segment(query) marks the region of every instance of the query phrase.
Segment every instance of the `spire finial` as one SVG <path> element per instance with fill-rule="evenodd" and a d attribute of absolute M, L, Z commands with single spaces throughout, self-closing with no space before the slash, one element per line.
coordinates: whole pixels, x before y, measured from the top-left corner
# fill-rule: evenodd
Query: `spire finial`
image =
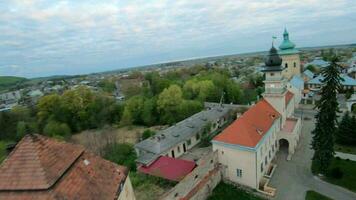
<path fill-rule="evenodd" d="M 278 38 L 276 36 L 272 36 L 272 47 L 274 47 L 274 41 Z"/>

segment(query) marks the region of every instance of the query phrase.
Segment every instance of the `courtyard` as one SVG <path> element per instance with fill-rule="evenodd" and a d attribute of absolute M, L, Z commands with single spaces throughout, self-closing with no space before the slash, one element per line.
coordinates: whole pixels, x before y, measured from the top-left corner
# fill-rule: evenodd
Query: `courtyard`
<path fill-rule="evenodd" d="M 307 109 L 295 113 L 304 113 L 303 118 L 308 120 L 302 120 L 302 134 L 295 153 L 292 157 L 290 161 L 286 161 L 286 151 L 279 151 L 276 160 L 277 168 L 270 182 L 270 186 L 276 188 L 277 192 L 275 198 L 277 200 L 283 200 L 287 199 L 294 200 L 304 200 L 306 192 L 309 190 L 313 190 L 321 194 L 336 200 L 340 199 L 345 200 L 352 200 L 356 199 L 356 194 L 348 190 L 321 180 L 312 174 L 311 169 L 311 159 L 314 151 L 310 147 L 312 137 L 311 132 L 314 128 L 314 124 L 315 122 L 313 117 L 315 113 L 313 110 Z"/>

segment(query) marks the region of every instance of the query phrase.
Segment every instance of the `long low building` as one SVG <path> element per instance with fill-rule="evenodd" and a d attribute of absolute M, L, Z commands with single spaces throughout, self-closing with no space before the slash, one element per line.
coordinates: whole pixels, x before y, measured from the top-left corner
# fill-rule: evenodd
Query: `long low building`
<path fill-rule="evenodd" d="M 356 80 L 346 74 L 341 74 L 342 79 L 341 84 L 344 90 L 345 89 L 352 89 L 356 90 Z M 323 83 L 322 82 L 324 79 L 325 78 L 321 75 L 318 76 L 308 81 L 308 87 L 310 90 L 314 90 L 317 91 L 321 89 Z"/>
<path fill-rule="evenodd" d="M 135 149 L 138 156 L 136 162 L 140 165 L 148 166 L 161 156 L 168 156 L 173 158 L 177 158 L 200 142 L 203 133 L 206 127 L 210 126 L 210 133 L 221 127 L 231 119 L 234 115 L 234 111 L 237 107 L 237 105 L 212 103 L 205 103 L 205 109 L 166 129 L 159 132 L 155 135 L 135 145 Z"/>

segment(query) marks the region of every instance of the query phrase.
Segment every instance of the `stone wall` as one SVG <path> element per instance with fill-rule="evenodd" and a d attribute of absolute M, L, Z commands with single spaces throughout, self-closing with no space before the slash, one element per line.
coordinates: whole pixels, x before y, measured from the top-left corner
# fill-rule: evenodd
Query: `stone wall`
<path fill-rule="evenodd" d="M 213 152 L 208 154 L 199 160 L 197 164 L 198 166 L 188 175 L 180 182 L 173 188 L 165 194 L 162 200 L 179 200 L 177 199 L 186 200 L 204 200 L 210 195 L 212 191 L 221 180 L 222 178 L 221 171 L 218 163 L 217 152 Z"/>

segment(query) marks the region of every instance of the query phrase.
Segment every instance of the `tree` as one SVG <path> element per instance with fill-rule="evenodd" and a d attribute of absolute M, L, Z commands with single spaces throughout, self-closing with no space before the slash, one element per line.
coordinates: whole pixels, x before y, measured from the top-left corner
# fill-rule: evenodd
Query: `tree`
<path fill-rule="evenodd" d="M 325 77 L 322 81 L 323 85 L 321 89 L 321 99 L 317 102 L 316 106 L 319 110 L 316 116 L 316 128 L 312 131 L 313 137 L 312 144 L 312 149 L 314 149 L 313 163 L 318 171 L 322 173 L 326 173 L 329 166 L 334 155 L 334 136 L 336 132 L 337 115 L 338 109 L 337 95 L 337 91 L 341 89 L 341 85 L 340 83 L 342 79 L 340 76 L 340 68 L 337 63 L 339 59 L 337 56 L 334 56 L 330 65 L 322 70 L 321 74 Z"/>
<path fill-rule="evenodd" d="M 68 125 L 64 123 L 60 123 L 55 121 L 49 121 L 44 128 L 43 132 L 44 132 L 45 135 L 52 137 L 66 138 L 67 137 L 70 135 L 71 131 Z"/>
<path fill-rule="evenodd" d="M 317 68 L 313 65 L 309 65 L 305 68 L 308 70 L 314 73 L 317 73 L 318 72 Z"/>
<path fill-rule="evenodd" d="M 168 88 L 164 89 L 162 93 L 159 96 L 157 102 L 157 109 L 159 113 L 161 118 L 161 122 L 171 124 L 177 122 L 177 117 L 179 114 L 179 106 L 183 101 L 181 88 L 177 85 L 172 85 Z"/>
<path fill-rule="evenodd" d="M 123 122 L 120 124 L 125 125 L 130 125 L 129 121 L 130 122 L 136 124 L 142 124 L 143 120 L 142 121 L 142 116 L 144 105 L 145 98 L 142 96 L 134 96 L 127 100 L 124 110 L 123 119 L 122 117 Z M 125 119 L 125 118 L 129 118 L 130 119 Z"/>
<path fill-rule="evenodd" d="M 136 171 L 136 163 L 135 161 L 137 157 L 133 147 L 131 144 L 124 143 L 120 144 L 116 143 L 109 143 L 104 149 L 104 158 L 111 161 L 121 165 L 123 165 L 130 168 L 130 171 Z"/>
<path fill-rule="evenodd" d="M 343 117 L 338 127 L 338 128 L 336 136 L 336 142 L 341 144 L 350 145 L 356 145 L 356 120 L 354 116 L 352 117 L 351 118 L 348 112 L 343 116 Z"/>
<path fill-rule="evenodd" d="M 23 121 L 21 121 L 17 123 L 17 127 L 16 136 L 17 140 L 19 140 L 26 134 L 28 130 L 27 131 L 27 126 L 25 122 Z"/>

